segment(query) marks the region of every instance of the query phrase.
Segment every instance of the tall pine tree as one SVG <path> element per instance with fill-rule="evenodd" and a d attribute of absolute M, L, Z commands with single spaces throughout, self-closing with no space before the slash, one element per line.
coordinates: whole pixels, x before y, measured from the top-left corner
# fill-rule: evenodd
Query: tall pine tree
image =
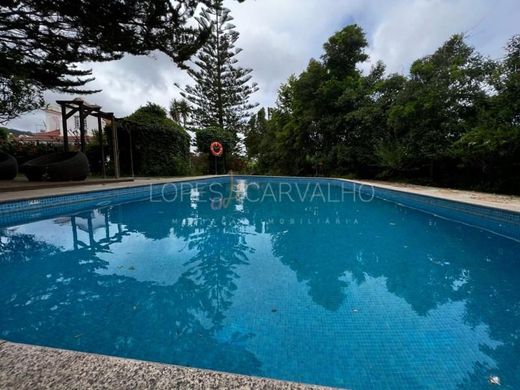
<path fill-rule="evenodd" d="M 216 0 L 212 5 L 203 10 L 199 21 L 203 28 L 211 27 L 210 37 L 197 55 L 193 67 L 188 70 L 189 75 L 195 82 L 193 86 L 189 85 L 183 89 L 178 86 L 181 90 L 181 94 L 189 103 L 191 107 L 189 126 L 194 130 L 212 127 L 219 127 L 234 134 L 241 132 L 246 118 L 250 118 L 251 110 L 258 104 L 250 104 L 249 97 L 258 90 L 257 84 L 251 81 L 251 69 L 243 68 L 237 65 L 238 61 L 236 57 L 242 50 L 234 46 L 240 36 L 231 22 L 233 20 L 229 9 L 223 8 L 221 0 Z"/>

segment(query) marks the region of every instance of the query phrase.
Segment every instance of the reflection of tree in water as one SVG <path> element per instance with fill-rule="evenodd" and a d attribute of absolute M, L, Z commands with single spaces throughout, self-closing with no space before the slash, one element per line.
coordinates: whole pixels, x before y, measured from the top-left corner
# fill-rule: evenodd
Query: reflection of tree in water
<path fill-rule="evenodd" d="M 229 340 L 222 340 L 217 335 L 225 310 L 229 307 L 236 286 L 233 281 L 237 276 L 235 269 L 239 264 L 246 264 L 248 248 L 240 234 L 239 225 L 233 221 L 228 225 L 201 227 L 190 226 L 181 222 L 194 214 L 189 207 L 165 208 L 165 213 L 153 213 L 153 220 L 161 226 L 157 230 L 132 215 L 133 211 L 125 209 L 126 205 L 114 207 L 109 213 L 111 221 L 122 222 L 125 230 L 130 226 L 136 232 L 143 225 L 148 238 L 158 239 L 168 232 L 193 235 L 193 244 L 203 255 L 197 255 L 189 262 L 191 266 L 174 285 L 164 286 L 119 275 L 102 275 L 96 271 L 108 268 L 108 263 L 98 258 L 99 245 L 84 247 L 66 252 L 38 241 L 31 235 L 13 235 L 1 238 L 2 245 L 9 245 L 10 253 L 17 254 L 1 262 L 0 305 L 3 314 L 0 319 L 0 337 L 10 340 L 40 344 L 86 351 L 215 369 L 223 369 L 240 373 L 261 374 L 261 363 L 243 347 L 246 336 L 234 333 Z M 151 211 L 158 211 L 156 204 L 143 203 L 142 219 Z M 123 245 L 128 236 L 122 236 Z"/>
<path fill-rule="evenodd" d="M 458 301 L 465 302 L 465 322 L 474 327 L 483 323 L 489 327 L 489 337 L 504 344 L 493 350 L 485 350 L 486 354 L 495 360 L 499 369 L 517 375 L 508 383 L 520 383 L 520 343 L 520 280 L 518 243 L 485 233 L 475 239 L 475 231 L 469 232 L 470 228 L 443 220 L 386 202 L 362 203 L 285 202 L 283 207 L 268 199 L 262 203 L 246 204 L 245 210 L 251 224 L 271 235 L 275 255 L 295 272 L 298 280 L 305 283 L 314 302 L 331 311 L 337 311 L 345 301 L 347 284 L 344 275 L 349 272 L 358 284 L 364 283 L 367 276 L 374 278 L 384 277 L 388 291 L 406 300 L 418 315 L 426 316 L 432 310 L 446 303 Z M 486 386 L 490 368 L 477 365 L 467 383 L 467 387 Z M 256 192 L 250 195 L 255 199 L 259 197 Z M 249 191 L 258 191 L 252 186 Z M 340 224 L 335 224 L 338 217 Z"/>
<path fill-rule="evenodd" d="M 211 316 L 214 326 L 220 326 L 225 317 L 224 314 L 232 304 L 232 298 L 237 288 L 235 280 L 239 278 L 237 271 L 238 266 L 249 264 L 248 253 L 253 253 L 253 248 L 249 247 L 246 241 L 246 222 L 242 220 L 242 214 L 235 209 L 236 199 L 228 203 L 222 209 L 214 210 L 208 194 L 198 205 L 196 212 L 197 224 L 191 232 L 185 231 L 181 233 L 188 243 L 189 249 L 195 249 L 196 253 L 187 263 L 189 268 L 182 277 L 193 280 L 201 294 L 205 298 L 206 312 Z"/>
<path fill-rule="evenodd" d="M 495 350 L 486 351 L 496 362 L 500 370 L 505 370 L 514 375 L 503 379 L 504 384 L 512 388 L 519 388 L 520 384 L 520 333 L 520 276 L 518 270 L 520 258 L 518 251 L 508 251 L 504 249 L 504 256 L 497 261 L 481 264 L 477 263 L 470 269 L 471 281 L 461 287 L 467 310 L 467 321 L 472 324 L 482 322 L 488 324 L 490 331 L 490 336 L 504 344 Z M 483 375 L 487 373 L 485 367 L 477 367 L 476 372 L 470 377 L 468 389 L 472 384 L 482 382 Z M 498 260 L 497 256 L 487 258 L 496 260 Z"/>
<path fill-rule="evenodd" d="M 29 252 L 38 255 L 56 251 L 56 248 L 44 242 L 37 241 L 33 235 L 20 235 L 15 232 L 8 229 L 0 229 L 0 265 L 4 263 L 14 263 L 28 261 L 31 259 L 26 256 Z"/>
<path fill-rule="evenodd" d="M 216 327 L 222 323 L 225 311 L 231 306 L 233 296 L 237 287 L 235 281 L 239 276 L 236 271 L 237 267 L 249 264 L 248 254 L 254 250 L 247 245 L 246 238 L 245 223 L 240 212 L 236 211 L 237 200 L 233 198 L 230 202 L 225 202 L 225 207 L 215 210 L 211 199 L 216 196 L 206 188 L 202 188 L 199 198 L 193 199 L 188 196 L 179 197 L 175 202 L 144 202 L 127 204 L 114 207 L 111 213 L 111 221 L 121 223 L 131 231 L 138 232 L 150 239 L 159 240 L 174 236 L 185 240 L 189 249 L 197 252 L 185 265 L 189 267 L 180 278 L 181 283 L 186 279 L 194 284 L 189 289 L 196 289 L 198 306 Z M 229 190 L 228 186 L 218 188 L 225 196 Z"/>
<path fill-rule="evenodd" d="M 314 202 L 285 202 L 282 208 L 273 197 L 266 197 L 263 202 L 246 203 L 245 212 L 251 224 L 255 226 L 257 231 L 261 231 L 263 225 L 266 233 L 272 235 L 273 249 L 274 255 L 278 257 L 282 263 L 290 267 L 295 273 L 298 281 L 307 283 L 309 290 L 309 294 L 316 303 L 331 311 L 338 310 L 345 298 L 344 288 L 348 285 L 341 277 L 348 268 L 347 254 L 352 244 L 348 238 L 340 236 L 344 227 L 335 226 L 332 231 L 315 222 L 320 218 L 324 224 L 326 217 L 331 217 L 333 225 L 336 217 L 347 218 L 352 218 L 352 214 L 338 205 L 326 216 L 320 214 L 320 207 L 324 203 Z M 249 186 L 248 199 L 260 199 L 266 189 Z M 333 242 L 333 245 L 321 245 L 325 242 Z M 345 257 L 337 255 L 345 252 Z M 300 193 L 306 192 L 304 186 Z M 292 195 L 296 192 L 293 185 Z"/>

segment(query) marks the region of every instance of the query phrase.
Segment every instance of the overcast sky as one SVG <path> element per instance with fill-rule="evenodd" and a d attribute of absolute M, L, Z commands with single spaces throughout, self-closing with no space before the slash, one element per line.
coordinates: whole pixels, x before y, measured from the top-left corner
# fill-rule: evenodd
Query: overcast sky
<path fill-rule="evenodd" d="M 520 0 L 247 0 L 242 4 L 227 0 L 226 3 L 235 19 L 234 23 L 241 35 L 237 46 L 244 49 L 239 58 L 241 66 L 252 68 L 254 80 L 259 84 L 260 90 L 252 99 L 266 107 L 274 104 L 278 87 L 292 74 L 297 74 L 304 70 L 310 58 L 322 55 L 322 46 L 329 36 L 348 24 L 357 23 L 366 31 L 369 44 L 370 63 L 363 64 L 362 69 L 369 69 L 371 64 L 381 59 L 387 66 L 387 71 L 407 73 L 411 62 L 420 57 L 430 54 L 454 33 L 467 33 L 469 43 L 482 53 L 496 59 L 503 56 L 506 41 L 515 34 L 520 33 Z M 124 116 L 150 101 L 167 107 L 170 100 L 179 94 L 173 82 L 184 84 L 190 79 L 162 54 L 148 57 L 128 56 L 119 61 L 92 65 L 96 80 L 88 86 L 93 89 L 102 89 L 103 92 L 85 97 L 89 102 L 101 105 L 105 111 L 113 111 L 118 116 Z M 7 126 L 23 130 L 36 131 L 43 128 L 43 114 L 32 113 L 11 121 Z M 70 96 L 50 92 L 45 95 L 47 101 L 53 103 L 56 99 Z"/>

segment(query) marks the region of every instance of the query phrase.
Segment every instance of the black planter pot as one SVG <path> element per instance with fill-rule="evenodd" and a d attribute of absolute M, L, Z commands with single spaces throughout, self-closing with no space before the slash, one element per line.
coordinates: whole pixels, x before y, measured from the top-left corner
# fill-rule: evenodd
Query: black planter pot
<path fill-rule="evenodd" d="M 64 152 L 60 153 L 55 153 L 47 155 L 28 161 L 20 167 L 20 171 L 24 173 L 30 181 L 68 181 L 85 180 L 89 172 L 89 165 L 87 157 L 82 152 Z"/>
<path fill-rule="evenodd" d="M 18 165 L 16 159 L 12 156 L 6 153 L 0 152 L 0 180 L 11 180 L 15 178 L 18 172 Z"/>

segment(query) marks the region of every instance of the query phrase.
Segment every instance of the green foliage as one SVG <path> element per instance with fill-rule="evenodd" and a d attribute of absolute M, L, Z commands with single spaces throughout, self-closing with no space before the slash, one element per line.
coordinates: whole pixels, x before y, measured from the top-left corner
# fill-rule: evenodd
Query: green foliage
<path fill-rule="evenodd" d="M 246 147 L 249 158 L 256 158 L 260 152 L 259 148 L 262 140 L 266 135 L 267 131 L 267 122 L 266 111 L 264 107 L 256 114 L 251 117 L 246 128 L 245 134 L 245 138 L 244 142 Z"/>
<path fill-rule="evenodd" d="M 483 58 L 464 42 L 463 36 L 455 35 L 432 55 L 416 61 L 411 68 L 411 76 L 404 90 L 400 95 L 389 116 L 389 124 L 395 131 L 408 134 L 408 138 L 416 165 L 429 166 L 447 157 L 452 144 L 456 141 L 477 122 L 478 109 L 486 98 L 484 86 L 492 68 Z"/>
<path fill-rule="evenodd" d="M 292 76 L 279 90 L 277 106 L 269 111 L 269 119 L 260 122 L 261 112 L 251 119 L 245 141 L 252 162 L 250 169 L 255 173 L 291 175 L 322 175 L 395 178 L 437 185 L 458 186 L 520 193 L 520 36 L 513 37 L 507 46 L 507 54 L 503 61 L 496 63 L 485 58 L 466 43 L 462 35 L 454 35 L 431 55 L 412 63 L 409 76 L 396 74 L 386 75 L 383 63 L 378 63 L 365 75 L 358 69 L 359 64 L 367 59 L 365 52 L 367 43 L 362 30 L 353 24 L 333 35 L 325 44 L 321 60 L 312 59 L 306 70 L 298 76 Z"/>
<path fill-rule="evenodd" d="M 0 77 L 0 123 L 5 123 L 23 113 L 28 112 L 43 107 L 44 101 L 40 90 L 32 85 L 24 79 L 11 75 L 6 75 L 2 74 Z"/>
<path fill-rule="evenodd" d="M 234 133 L 230 131 L 217 127 L 208 127 L 210 128 L 201 129 L 196 131 L 196 146 L 201 156 L 205 156 L 207 163 L 207 169 L 204 170 L 204 173 L 215 173 L 216 169 L 220 173 L 224 173 L 230 169 L 230 163 L 232 155 L 236 145 L 236 137 Z M 222 157 L 216 158 L 210 154 L 210 145 L 214 142 L 220 142 L 223 146 L 224 152 Z M 215 161 L 217 165 L 215 169 Z"/>
<path fill-rule="evenodd" d="M 482 164 L 482 166 L 488 165 L 490 160 L 496 159 L 507 158 L 518 166 L 520 162 L 517 158 L 520 154 L 520 127 L 505 128 L 507 127 L 490 128 L 485 127 L 478 127 L 467 133 L 459 140 L 454 145 L 454 152 L 458 154 L 463 159 L 474 164 Z"/>
<path fill-rule="evenodd" d="M 143 126 L 155 126 L 160 127 L 164 126 L 169 127 L 175 126 L 175 123 L 170 119 L 167 116 L 166 110 L 162 107 L 160 105 L 148 102 L 145 106 L 141 107 L 132 114 L 125 119 L 136 124 Z"/>
<path fill-rule="evenodd" d="M 9 133 L 7 128 L 1 127 L 0 128 L 0 142 L 6 142 L 8 139 Z"/>
<path fill-rule="evenodd" d="M 458 140 L 451 149 L 456 156 L 462 160 L 465 166 L 479 169 L 479 175 L 484 182 L 489 183 L 497 182 L 496 187 L 509 192 L 520 193 L 520 36 L 514 36 L 507 45 L 507 54 L 503 62 L 497 66 L 494 82 L 494 86 L 498 93 L 488 97 L 479 112 L 477 125 L 473 127 Z"/>
<path fill-rule="evenodd" d="M 20 165 L 32 159 L 48 154 L 57 152 L 61 152 L 64 148 L 62 146 L 37 143 L 20 142 L 16 140 L 10 140 L 7 142 L 0 142 L 0 151 L 10 154 L 16 158 L 19 165 Z"/>
<path fill-rule="evenodd" d="M 0 92 L 2 96 L 0 108 L 0 120 L 8 120 L 23 112 L 41 106 L 43 91 L 49 89 L 63 92 L 86 93 L 96 92 L 83 88 L 91 79 L 92 70 L 78 68 L 77 63 L 118 60 L 125 54 L 144 55 L 158 49 L 181 66 L 198 50 L 208 37 L 210 26 L 204 25 L 194 28 L 198 6 L 214 4 L 212 0 L 141 0 L 84 0 L 80 1 L 60 0 L 13 0 L 0 2 L 0 43 L 2 58 L 0 65 Z"/>
<path fill-rule="evenodd" d="M 165 109 L 155 104 L 149 103 L 145 106 L 140 108 L 118 125 L 118 131 L 121 167 L 124 173 L 130 173 L 130 135 L 133 147 L 134 173 L 139 176 L 178 176 L 187 174 L 189 170 L 189 147 L 190 139 L 185 130 L 172 120 L 168 118 Z"/>
<path fill-rule="evenodd" d="M 380 174 L 383 176 L 390 176 L 405 170 L 408 157 L 408 151 L 407 147 L 395 142 L 382 142 L 375 147 L 375 151 L 376 161 L 379 166 L 387 169 Z"/>
<path fill-rule="evenodd" d="M 187 101 L 183 99 L 179 100 L 173 99 L 170 104 L 169 113 L 171 118 L 176 122 L 186 128 L 191 110 L 189 105 Z"/>
<path fill-rule="evenodd" d="M 98 142 L 94 143 L 95 142 L 87 144 L 85 153 L 87 157 L 89 162 L 89 166 L 91 174 L 98 175 L 102 175 L 102 164 L 103 164 L 101 156 L 101 147 Z M 105 173 L 108 174 L 108 173 L 113 174 L 113 170 L 112 165 L 107 163 L 106 158 L 109 153 L 109 149 L 105 144 L 105 169 L 106 169 Z"/>
<path fill-rule="evenodd" d="M 219 142 L 223 145 L 225 154 L 233 151 L 235 147 L 235 142 L 236 142 L 234 134 L 230 131 L 217 127 L 208 127 L 210 128 L 201 129 L 196 132 L 196 146 L 200 153 L 205 154 L 210 154 L 210 146 L 212 142 Z"/>
<path fill-rule="evenodd" d="M 242 50 L 234 47 L 240 35 L 232 23 L 233 18 L 230 14 L 230 10 L 222 7 L 222 1 L 214 1 L 212 5 L 204 9 L 199 21 L 204 27 L 209 29 L 210 33 L 207 41 L 197 55 L 193 66 L 187 72 L 196 84 L 188 85 L 181 91 L 181 95 L 190 105 L 190 116 L 189 125 L 193 130 L 211 127 L 219 127 L 235 133 L 242 131 L 244 119 L 248 117 L 251 110 L 257 105 L 249 103 L 250 95 L 258 90 L 256 83 L 251 82 L 251 69 L 247 69 L 237 66 L 237 56 Z"/>
<path fill-rule="evenodd" d="M 363 49 L 367 46 L 366 36 L 360 27 L 356 25 L 350 25 L 333 35 L 324 46 L 325 53 L 322 58 L 325 66 L 333 75 L 339 79 L 357 73 L 356 67 L 358 63 L 365 62 L 368 58 Z"/>

